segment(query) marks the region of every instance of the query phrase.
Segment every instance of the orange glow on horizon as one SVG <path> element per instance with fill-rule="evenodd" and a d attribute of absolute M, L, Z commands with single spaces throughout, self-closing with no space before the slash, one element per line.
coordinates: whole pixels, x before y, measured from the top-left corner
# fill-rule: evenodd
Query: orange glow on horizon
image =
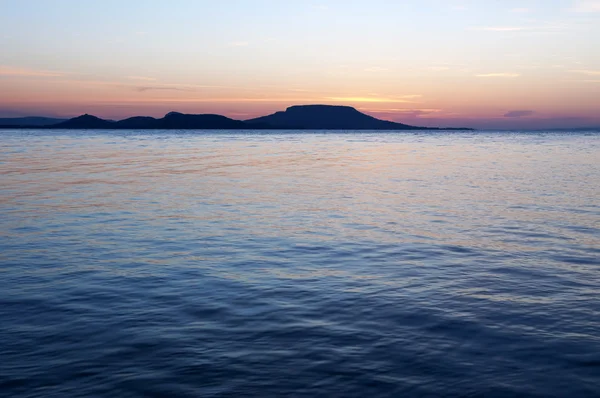
<path fill-rule="evenodd" d="M 550 87 L 546 80 L 538 76 L 530 76 L 525 84 L 525 76 L 506 78 L 503 74 L 464 75 L 459 79 L 400 78 L 386 86 L 364 79 L 356 79 L 352 87 L 331 81 L 321 84 L 316 81 L 295 81 L 289 87 L 285 84 L 236 86 L 225 81 L 218 81 L 207 84 L 166 82 L 157 78 L 137 76 L 102 80 L 88 76 L 2 67 L 0 71 L 0 109 L 26 109 L 32 115 L 52 115 L 70 117 L 83 113 L 90 113 L 102 117 L 116 119 L 138 115 L 161 116 L 172 110 L 190 113 L 216 113 L 244 119 L 269 114 L 295 104 L 342 104 L 354 107 L 379 118 L 412 124 L 439 125 L 463 125 L 481 120 L 511 122 L 517 119 L 502 120 L 514 110 L 529 110 L 516 115 L 526 115 L 523 119 L 563 118 L 576 117 L 600 123 L 596 110 L 600 107 L 600 85 L 572 80 L 558 81 Z"/>

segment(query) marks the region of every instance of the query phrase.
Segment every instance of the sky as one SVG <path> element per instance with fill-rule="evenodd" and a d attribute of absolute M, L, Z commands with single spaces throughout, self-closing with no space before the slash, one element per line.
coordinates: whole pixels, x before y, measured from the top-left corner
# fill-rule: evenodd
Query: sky
<path fill-rule="evenodd" d="M 600 126 L 600 1 L 596 0 L 342 0 L 290 1 L 268 0 L 170 0 L 89 1 L 75 0 L 0 0 L 0 117 L 39 116 L 71 117 L 86 113 L 114 120 L 136 115 L 161 116 L 170 111 L 193 113 L 216 113 L 242 120 L 275 112 L 297 104 L 325 104 L 348 105 L 379 118 L 423 126 L 525 129 Z"/>

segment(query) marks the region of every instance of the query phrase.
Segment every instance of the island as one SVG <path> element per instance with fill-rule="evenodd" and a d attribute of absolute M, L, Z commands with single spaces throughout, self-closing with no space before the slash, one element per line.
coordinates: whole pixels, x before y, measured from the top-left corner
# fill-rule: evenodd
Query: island
<path fill-rule="evenodd" d="M 469 128 L 438 128 L 413 126 L 401 123 L 378 119 L 363 113 L 350 106 L 328 105 L 297 105 L 289 107 L 285 110 L 269 115 L 242 121 L 215 114 L 185 114 L 177 112 L 169 112 L 162 118 L 156 118 L 144 116 L 136 116 L 117 121 L 102 119 L 95 116 L 86 114 L 74 118 L 53 123 L 53 118 L 47 124 L 41 123 L 42 118 L 37 118 L 35 124 L 26 122 L 32 118 L 22 118 L 17 122 L 10 122 L 10 119 L 0 119 L 0 128 L 33 128 L 56 129 L 149 129 L 240 130 L 278 129 L 285 130 L 422 130 L 474 130 Z"/>

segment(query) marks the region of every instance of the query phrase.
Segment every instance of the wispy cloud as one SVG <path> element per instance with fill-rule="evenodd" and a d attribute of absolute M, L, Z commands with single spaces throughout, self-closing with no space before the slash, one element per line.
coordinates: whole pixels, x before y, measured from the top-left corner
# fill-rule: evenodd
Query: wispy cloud
<path fill-rule="evenodd" d="M 111 87 L 125 90 L 129 90 L 141 92 L 156 90 L 189 91 L 200 91 L 206 89 L 218 89 L 240 91 L 248 88 L 235 86 L 211 85 L 190 84 L 172 83 L 155 83 L 151 84 L 149 80 L 147 85 L 139 85 L 142 83 L 127 82 L 123 82 L 122 79 L 116 81 L 104 80 L 72 79 L 68 77 L 64 77 L 61 79 L 52 80 L 55 82 L 70 85 L 75 84 L 81 87 Z M 143 82 L 145 80 L 136 79 Z"/>
<path fill-rule="evenodd" d="M 166 86 L 135 86 L 137 87 L 133 87 L 135 91 L 141 92 L 154 91 L 193 91 L 193 89 L 188 87 Z"/>
<path fill-rule="evenodd" d="M 141 76 L 127 76 L 126 78 L 131 80 L 144 81 L 154 81 L 158 80 L 156 78 Z"/>
<path fill-rule="evenodd" d="M 529 116 L 533 115 L 535 112 L 531 110 L 514 110 L 506 113 L 502 116 L 509 118 L 517 118 Z"/>
<path fill-rule="evenodd" d="M 0 66 L 0 76 L 30 77 L 60 77 L 65 75 L 64 73 L 52 71 L 31 69 L 27 68 L 23 68 L 6 66 Z"/>
<path fill-rule="evenodd" d="M 419 95 L 405 95 L 405 96 L 389 98 L 381 97 L 328 97 L 325 99 L 329 100 L 343 102 L 382 103 L 411 103 L 415 102 L 414 99 L 422 97 Z"/>
<path fill-rule="evenodd" d="M 523 31 L 531 29 L 531 28 L 519 26 L 484 26 L 482 27 L 474 27 L 470 29 L 473 30 L 484 31 L 503 32 L 508 32 Z"/>
<path fill-rule="evenodd" d="M 479 74 L 475 75 L 476 77 L 491 78 L 515 78 L 520 76 L 520 74 L 516 73 L 488 73 L 486 74 Z"/>
<path fill-rule="evenodd" d="M 431 66 L 426 69 L 433 71 L 445 71 L 450 69 L 450 67 L 446 66 Z"/>
<path fill-rule="evenodd" d="M 538 34 L 557 33 L 571 28 L 568 24 L 548 23 L 539 23 L 534 25 L 528 26 L 478 26 L 467 28 L 470 30 L 490 32 L 511 33 L 534 34 Z"/>
<path fill-rule="evenodd" d="M 600 70 L 571 70 L 570 72 L 582 74 L 590 76 L 600 76 Z"/>
<path fill-rule="evenodd" d="M 400 114 L 404 117 L 418 117 L 435 113 L 438 113 L 442 111 L 441 109 L 429 108 L 425 108 L 409 109 L 403 108 L 399 109 L 397 108 L 377 109 L 361 108 L 357 108 L 360 110 L 375 114 Z"/>
<path fill-rule="evenodd" d="M 322 100 L 322 98 L 286 98 L 268 97 L 260 98 L 238 97 L 223 98 L 221 97 L 216 98 L 208 97 L 199 97 L 197 98 L 154 98 L 144 99 L 143 102 L 152 103 L 289 103 L 316 103 Z M 127 102 L 138 103 L 141 101 L 138 98 L 127 101 L 120 101 L 125 103 Z"/>
<path fill-rule="evenodd" d="M 526 13 L 530 12 L 530 9 L 528 8 L 514 8 L 510 10 L 510 11 L 514 13 Z"/>
<path fill-rule="evenodd" d="M 229 43 L 229 46 L 234 47 L 241 47 L 248 46 L 249 44 L 248 42 L 244 41 L 237 41 Z"/>
<path fill-rule="evenodd" d="M 593 12 L 600 12 L 600 1 L 596 0 L 584 0 L 582 1 L 576 1 L 574 7 L 571 9 L 576 12 L 582 12 L 586 13 Z"/>
<path fill-rule="evenodd" d="M 383 72 L 388 70 L 389 69 L 382 67 L 378 66 L 374 66 L 365 69 L 366 72 Z"/>

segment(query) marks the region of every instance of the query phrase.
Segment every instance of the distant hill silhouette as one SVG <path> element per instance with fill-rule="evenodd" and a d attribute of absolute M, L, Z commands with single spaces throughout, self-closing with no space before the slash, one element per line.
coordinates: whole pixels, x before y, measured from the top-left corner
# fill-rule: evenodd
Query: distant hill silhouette
<path fill-rule="evenodd" d="M 341 129 L 354 130 L 413 130 L 430 129 L 425 127 L 419 127 L 377 119 L 373 117 L 360 112 L 354 108 L 349 106 L 315 105 L 300 105 L 288 107 L 285 111 L 277 112 L 271 115 L 248 120 L 246 122 L 251 124 L 258 123 L 262 123 L 292 129 L 328 129 L 337 130 Z"/>
<path fill-rule="evenodd" d="M 233 130 L 242 129 L 300 129 L 355 130 L 438 130 L 438 128 L 419 127 L 378 119 L 360 112 L 353 107 L 328 105 L 302 105 L 289 107 L 284 111 L 261 117 L 244 121 L 236 120 L 224 116 L 211 114 L 185 114 L 177 112 L 170 112 L 161 118 L 137 116 L 117 121 L 106 120 L 87 114 L 54 124 L 48 125 L 17 125 L 12 127 L 22 128 L 31 127 L 66 129 L 229 129 Z M 465 128 L 453 130 L 470 130 Z"/>
<path fill-rule="evenodd" d="M 205 114 L 198 115 L 184 114 L 176 112 L 171 112 L 163 118 L 158 120 L 158 128 L 165 129 L 245 129 L 252 128 L 242 121 L 231 119 L 221 115 Z"/>
<path fill-rule="evenodd" d="M 221 115 L 205 114 L 194 115 L 175 112 L 169 112 L 165 117 L 158 119 L 151 117 L 137 116 L 118 121 L 111 121 L 98 118 L 98 117 L 86 114 L 48 127 L 59 129 L 244 129 L 267 128 L 271 126 L 263 126 L 257 127 L 238 120 L 231 119 Z"/>
<path fill-rule="evenodd" d="M 151 129 L 155 127 L 157 123 L 157 119 L 150 117 L 140 116 L 136 116 L 116 122 L 116 125 L 121 128 L 128 129 Z"/>
<path fill-rule="evenodd" d="M 92 115 L 85 114 L 68 120 L 51 126 L 52 128 L 67 129 L 107 129 L 114 128 L 115 122 L 102 119 Z"/>
<path fill-rule="evenodd" d="M 66 119 L 42 117 L 33 116 L 31 117 L 2 118 L 0 118 L 0 125 L 5 126 L 46 126 L 56 124 L 65 121 Z"/>

